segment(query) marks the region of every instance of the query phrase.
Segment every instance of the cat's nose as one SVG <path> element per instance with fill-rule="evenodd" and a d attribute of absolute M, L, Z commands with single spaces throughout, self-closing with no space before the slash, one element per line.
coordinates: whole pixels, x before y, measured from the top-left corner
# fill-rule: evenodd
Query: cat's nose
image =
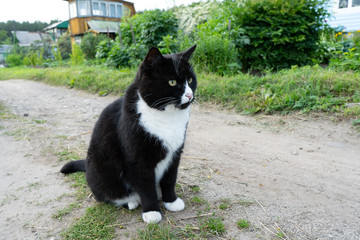
<path fill-rule="evenodd" d="M 193 95 L 192 93 L 186 93 L 185 95 L 190 101 L 192 99 Z"/>

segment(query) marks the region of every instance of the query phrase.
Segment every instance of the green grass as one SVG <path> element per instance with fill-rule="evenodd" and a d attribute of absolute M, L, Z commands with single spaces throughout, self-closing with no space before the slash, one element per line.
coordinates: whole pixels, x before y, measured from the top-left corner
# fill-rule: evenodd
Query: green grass
<path fill-rule="evenodd" d="M 119 209 L 112 205 L 108 204 L 97 203 L 93 206 L 86 209 L 84 216 L 75 221 L 71 227 L 61 234 L 64 239 L 112 239 L 115 237 L 116 219 L 119 213 Z"/>
<path fill-rule="evenodd" d="M 225 227 L 225 226 L 221 219 L 217 217 L 211 217 L 205 220 L 204 220 L 200 227 L 201 230 L 205 232 L 209 232 L 214 235 L 220 235 L 226 232 Z"/>
<path fill-rule="evenodd" d="M 171 229 L 171 226 L 167 225 L 160 224 L 156 224 L 150 223 L 152 224 L 148 224 L 144 230 L 139 230 L 138 233 L 138 238 L 136 239 L 145 240 L 159 240 L 176 239 L 180 239 L 179 235 L 179 231 L 178 231 Z"/>
<path fill-rule="evenodd" d="M 246 229 L 250 227 L 250 223 L 247 221 L 243 219 L 239 219 L 241 220 L 237 221 L 237 223 L 236 223 L 239 229 Z"/>
<path fill-rule="evenodd" d="M 210 102 L 234 109 L 240 112 L 252 114 L 260 112 L 270 113 L 287 113 L 293 111 L 299 111 L 343 112 L 347 110 L 346 103 L 360 103 L 360 72 L 346 71 L 341 71 L 330 69 L 324 69 L 318 66 L 299 68 L 295 67 L 288 70 L 283 70 L 276 73 L 269 72 L 264 76 L 260 77 L 247 74 L 241 74 L 234 76 L 220 76 L 202 72 L 198 72 L 198 80 L 197 99 L 202 102 Z M 39 69 L 21 67 L 0 69 L 0 80 L 15 78 L 31 79 L 57 85 L 63 85 L 89 91 L 100 95 L 113 94 L 123 94 L 136 75 L 136 69 L 127 69 L 119 70 L 96 66 L 84 66 L 82 67 L 63 67 Z M 348 111 L 347 117 L 360 116 L 360 111 Z"/>

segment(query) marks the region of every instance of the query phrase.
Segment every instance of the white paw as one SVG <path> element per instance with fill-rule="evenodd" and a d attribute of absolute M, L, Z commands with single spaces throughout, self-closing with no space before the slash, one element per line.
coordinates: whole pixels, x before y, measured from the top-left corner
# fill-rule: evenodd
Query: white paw
<path fill-rule="evenodd" d="M 139 206 L 139 202 L 137 201 L 131 201 L 127 203 L 129 210 L 131 210 L 135 209 Z"/>
<path fill-rule="evenodd" d="M 175 212 L 183 210 L 185 207 L 185 205 L 182 199 L 178 198 L 173 202 L 168 203 L 164 202 L 165 208 L 170 211 Z"/>
<path fill-rule="evenodd" d="M 146 212 L 142 214 L 142 215 L 144 222 L 145 222 L 149 224 L 150 223 L 155 223 L 160 222 L 162 217 L 161 218 L 161 213 L 157 211 L 148 211 L 150 212 Z"/>

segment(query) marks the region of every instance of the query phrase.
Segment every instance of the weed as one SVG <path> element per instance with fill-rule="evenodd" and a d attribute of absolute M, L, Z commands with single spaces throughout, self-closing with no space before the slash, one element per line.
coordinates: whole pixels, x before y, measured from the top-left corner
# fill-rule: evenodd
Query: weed
<path fill-rule="evenodd" d="M 152 224 L 148 224 L 145 230 L 138 231 L 138 239 L 147 240 L 158 240 L 175 239 L 179 239 L 177 236 L 177 231 L 172 230 L 170 226 L 162 225 L 151 223 Z"/>
<path fill-rule="evenodd" d="M 249 228 L 250 227 L 250 223 L 247 221 L 243 219 L 241 219 L 236 223 L 238 227 L 238 228 L 243 229 Z"/>
<path fill-rule="evenodd" d="M 191 191 L 195 193 L 196 193 L 200 192 L 200 187 L 196 185 L 193 185 L 189 186 Z"/>
<path fill-rule="evenodd" d="M 219 205 L 219 209 L 224 210 L 228 209 L 230 204 L 230 201 L 227 199 L 223 199 L 222 201 L 221 199 L 221 204 Z"/>
<path fill-rule="evenodd" d="M 208 202 L 204 199 L 198 196 L 194 196 L 191 198 L 191 202 L 197 204 L 208 204 Z"/>
<path fill-rule="evenodd" d="M 220 235 L 226 232 L 225 227 L 225 226 L 221 219 L 217 217 L 212 217 L 207 219 L 201 224 L 200 229 L 203 231 L 208 231 L 212 234 L 216 235 Z"/>

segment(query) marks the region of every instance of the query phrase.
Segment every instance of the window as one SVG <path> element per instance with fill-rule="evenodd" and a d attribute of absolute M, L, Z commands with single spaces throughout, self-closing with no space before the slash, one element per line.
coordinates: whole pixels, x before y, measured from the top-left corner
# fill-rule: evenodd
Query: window
<path fill-rule="evenodd" d="M 110 6 L 110 16 L 111 18 L 115 18 L 116 16 L 116 10 L 115 6 L 117 5 L 113 4 L 109 4 Z"/>
<path fill-rule="evenodd" d="M 352 0 L 352 7 L 359 7 L 360 5 L 360 0 Z"/>
<path fill-rule="evenodd" d="M 78 12 L 79 16 L 87 16 L 91 15 L 90 10 L 90 1 L 88 0 L 78 0 Z"/>
<path fill-rule="evenodd" d="M 360 0 L 339 0 L 338 8 L 341 9 L 350 9 L 354 7 L 360 7 Z"/>
<path fill-rule="evenodd" d="M 122 5 L 117 4 L 116 7 L 117 12 L 116 10 L 116 16 L 117 18 L 121 18 L 122 16 Z"/>
<path fill-rule="evenodd" d="M 100 10 L 101 9 L 100 15 L 103 16 L 107 16 L 107 10 L 106 3 L 101 3 L 100 7 L 101 6 Z"/>
<path fill-rule="evenodd" d="M 123 15 L 123 4 L 119 3 L 105 1 L 97 0 L 92 0 L 92 13 L 94 16 L 98 16 L 114 18 L 121 18 Z M 78 0 L 79 2 L 85 0 Z"/>
<path fill-rule="evenodd" d="M 339 8 L 347 8 L 348 6 L 348 0 L 340 0 L 339 3 Z"/>
<path fill-rule="evenodd" d="M 101 15 L 100 12 L 100 6 L 99 2 L 93 2 L 92 6 L 93 8 L 93 15 L 98 15 L 96 16 Z"/>

